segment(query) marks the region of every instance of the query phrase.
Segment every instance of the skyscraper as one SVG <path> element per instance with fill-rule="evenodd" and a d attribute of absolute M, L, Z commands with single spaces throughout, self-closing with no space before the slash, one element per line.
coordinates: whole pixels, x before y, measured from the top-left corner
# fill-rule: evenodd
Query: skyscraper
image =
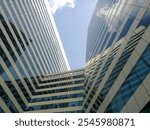
<path fill-rule="evenodd" d="M 150 73 L 150 41 L 149 37 L 150 27 L 150 0 L 98 0 L 88 31 L 88 37 L 86 59 L 86 67 L 85 72 L 86 76 L 85 83 L 85 90 L 83 108 L 84 112 L 150 112 L 150 89 L 149 85 Z M 92 65 L 93 67 L 88 67 Z"/>
<path fill-rule="evenodd" d="M 54 73 L 62 72 L 70 70 L 70 68 L 58 33 L 51 13 L 49 9 L 48 0 L 33 0 L 35 1 L 27 0 L 23 1 L 13 0 L 14 1 L 8 0 L 1 0 L 0 3 L 0 57 L 0 100 L 0 104 L 1 111 L 12 112 L 22 112 L 27 109 L 28 104 L 31 100 L 36 94 L 44 87 L 40 87 L 44 80 L 46 75 Z"/>
<path fill-rule="evenodd" d="M 0 0 L 0 55 L 1 53 L 0 62 L 0 112 L 87 112 L 93 113 L 98 112 L 112 113 L 125 112 L 150 112 L 150 29 L 150 0 L 97 0 L 97 4 L 88 29 L 86 56 L 85 68 L 71 71 L 70 70 L 64 50 L 52 16 L 49 10 L 47 0 Z"/>

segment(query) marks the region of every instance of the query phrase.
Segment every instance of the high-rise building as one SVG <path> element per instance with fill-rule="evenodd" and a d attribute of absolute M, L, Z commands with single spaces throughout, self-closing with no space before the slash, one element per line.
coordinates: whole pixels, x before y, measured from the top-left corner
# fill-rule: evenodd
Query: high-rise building
<path fill-rule="evenodd" d="M 43 87 L 41 84 L 45 81 L 45 76 L 54 73 L 58 73 L 70 70 L 70 69 L 65 53 L 63 49 L 62 44 L 53 19 L 47 0 L 18 0 L 1 0 L 0 3 L 0 110 L 7 112 L 22 112 L 29 109 L 31 100 L 39 94 L 41 97 L 43 93 L 53 93 L 52 87 L 48 92 L 46 92 L 42 89 L 47 88 L 47 86 Z M 49 101 L 47 104 L 51 104 Z M 55 93 L 59 91 L 58 89 Z M 62 89 L 62 91 L 66 91 Z"/>
<path fill-rule="evenodd" d="M 150 112 L 150 88 L 149 84 L 150 76 L 150 34 L 150 0 L 98 0 L 88 31 L 87 51 L 86 55 L 85 82 L 85 90 L 83 108 L 83 112 Z"/>
<path fill-rule="evenodd" d="M 47 0 L 0 0 L 0 55 L 1 53 L 0 62 L 0 112 L 93 112 L 91 113 L 99 112 L 112 113 L 121 112 L 150 112 L 150 29 L 150 0 L 97 0 L 97 4 L 88 29 L 87 44 L 85 68 L 71 71 L 70 70 L 64 50 L 52 16 L 49 10 Z"/>

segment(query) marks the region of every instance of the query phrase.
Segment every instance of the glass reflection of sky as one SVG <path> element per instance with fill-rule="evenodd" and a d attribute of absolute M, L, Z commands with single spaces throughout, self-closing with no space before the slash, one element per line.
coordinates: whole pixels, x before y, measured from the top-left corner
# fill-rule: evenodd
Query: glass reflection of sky
<path fill-rule="evenodd" d="M 119 33 L 119 37 L 118 35 L 117 40 L 118 42 L 121 38 L 125 37 L 134 21 L 142 6 L 144 1 L 142 0 L 136 0 L 138 1 L 132 0 L 98 0 L 97 3 L 97 5 L 90 24 L 88 30 L 87 49 L 86 59 L 87 61 L 94 57 L 97 54 L 101 53 L 101 51 L 105 48 L 105 44 L 107 44 L 106 48 L 107 47 L 110 47 L 118 33 Z M 150 22 L 150 8 L 148 8 L 142 18 L 139 22 L 139 24 L 135 29 L 140 26 L 143 26 L 148 27 L 148 26 Z M 123 28 L 121 31 L 120 29 L 123 24 Z M 126 22 L 125 21 L 126 18 L 128 18 Z M 131 15 L 130 13 L 131 11 Z"/>

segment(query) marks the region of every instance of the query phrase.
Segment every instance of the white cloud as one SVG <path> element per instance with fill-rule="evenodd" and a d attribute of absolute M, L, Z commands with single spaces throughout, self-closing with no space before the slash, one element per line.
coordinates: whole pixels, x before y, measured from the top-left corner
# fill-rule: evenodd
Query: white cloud
<path fill-rule="evenodd" d="M 54 13 L 59 9 L 64 8 L 62 7 L 67 7 L 74 8 L 75 6 L 75 4 L 76 0 L 49 0 L 50 8 L 51 6 L 52 13 Z"/>
<path fill-rule="evenodd" d="M 112 19 L 115 15 L 115 17 L 119 17 L 120 13 L 120 10 L 121 12 L 124 6 L 124 3 L 119 2 L 120 1 L 122 0 L 118 0 L 118 2 L 112 5 L 110 7 L 107 5 L 103 7 L 105 8 L 101 8 L 97 10 L 96 14 L 98 17 L 102 17 L 101 16 L 106 18 L 106 19 L 110 18 L 110 15 L 109 17 L 108 12 L 111 13 L 111 16 Z"/>
<path fill-rule="evenodd" d="M 96 16 L 99 17 L 103 17 L 105 20 L 108 26 L 110 31 L 114 29 L 113 28 L 112 24 L 110 24 L 110 20 L 111 22 L 114 17 L 115 17 L 119 18 L 121 14 L 120 15 L 120 10 L 121 12 L 124 6 L 124 3 L 118 2 L 122 0 L 117 0 L 119 1 L 114 4 L 110 6 L 107 5 L 102 8 L 98 9 L 96 12 Z M 110 14 L 111 12 L 111 16 Z"/>

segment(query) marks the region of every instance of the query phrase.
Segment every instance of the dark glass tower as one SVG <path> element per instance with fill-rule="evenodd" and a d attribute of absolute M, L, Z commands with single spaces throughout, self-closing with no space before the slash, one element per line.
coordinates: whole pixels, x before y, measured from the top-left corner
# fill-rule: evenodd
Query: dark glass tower
<path fill-rule="evenodd" d="M 150 81 L 150 37 L 150 0 L 98 0 L 88 31 L 86 59 L 86 63 L 85 74 L 86 77 L 85 82 L 85 91 L 83 107 L 84 112 L 150 112 L 150 89 L 149 85 Z"/>
<path fill-rule="evenodd" d="M 97 0 L 97 4 L 94 12 L 88 29 L 87 46 L 86 61 L 88 61 L 104 50 L 109 47 L 114 43 L 115 43 L 121 39 L 121 38 L 126 37 L 130 35 L 130 31 L 134 32 L 134 30 L 140 26 L 143 26 L 147 28 L 149 25 L 150 17 L 149 0 Z"/>

